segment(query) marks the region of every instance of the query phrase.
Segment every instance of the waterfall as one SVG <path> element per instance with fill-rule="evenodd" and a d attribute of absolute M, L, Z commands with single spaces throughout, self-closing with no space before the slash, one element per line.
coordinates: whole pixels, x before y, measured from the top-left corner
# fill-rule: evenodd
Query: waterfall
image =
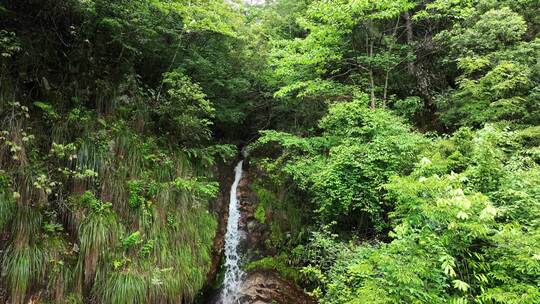
<path fill-rule="evenodd" d="M 239 266 L 239 258 L 238 247 L 240 240 L 239 226 L 240 212 L 238 208 L 237 188 L 242 176 L 242 169 L 243 161 L 240 161 L 235 169 L 235 179 L 230 191 L 229 215 L 227 225 L 227 229 L 225 237 L 225 265 L 226 269 L 224 281 L 224 286 L 221 297 L 221 304 L 234 304 L 238 303 L 237 292 L 242 279 L 243 273 Z"/>

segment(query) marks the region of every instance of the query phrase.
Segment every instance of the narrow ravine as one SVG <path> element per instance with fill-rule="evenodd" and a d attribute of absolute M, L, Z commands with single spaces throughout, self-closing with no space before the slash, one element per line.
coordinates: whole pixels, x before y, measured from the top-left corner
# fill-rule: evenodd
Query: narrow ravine
<path fill-rule="evenodd" d="M 239 265 L 240 255 L 238 251 L 238 246 L 240 242 L 241 235 L 239 227 L 240 213 L 238 206 L 237 188 L 242 177 L 242 169 L 243 161 L 240 161 L 235 168 L 235 178 L 230 191 L 229 214 L 227 225 L 227 230 L 225 236 L 225 269 L 226 269 L 220 302 L 223 304 L 235 304 L 239 302 L 238 290 L 241 283 L 242 278 L 244 274 Z"/>
<path fill-rule="evenodd" d="M 254 206 L 259 205 L 259 200 L 251 185 L 255 174 L 252 167 L 247 160 L 247 155 L 244 154 L 244 161 L 239 162 L 234 169 L 234 181 L 231 175 L 226 179 L 229 184 L 223 188 L 230 189 L 228 201 L 223 201 L 225 212 L 223 216 L 226 220 L 226 230 L 223 226 L 224 243 L 222 243 L 224 248 L 224 278 L 219 292 L 214 298 L 209 300 L 208 304 L 250 304 L 254 303 L 261 304 L 311 304 L 315 302 L 291 281 L 288 280 L 272 269 L 253 269 L 246 271 L 243 267 L 252 261 L 261 257 L 261 255 L 253 256 L 253 252 L 258 251 L 264 257 L 266 253 L 261 245 L 268 237 L 268 227 L 258 223 L 254 217 Z"/>

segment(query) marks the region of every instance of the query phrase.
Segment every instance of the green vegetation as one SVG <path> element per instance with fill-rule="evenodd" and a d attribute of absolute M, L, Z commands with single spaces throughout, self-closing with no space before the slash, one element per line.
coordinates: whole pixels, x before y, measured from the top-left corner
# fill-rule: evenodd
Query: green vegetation
<path fill-rule="evenodd" d="M 300 275 L 299 270 L 295 268 L 290 266 L 289 256 L 285 254 L 282 254 L 278 256 L 265 257 L 259 260 L 254 261 L 249 263 L 245 268 L 246 271 L 257 270 L 255 269 L 272 270 L 276 271 L 283 277 L 291 280 L 297 282 L 300 280 Z"/>
<path fill-rule="evenodd" d="M 266 220 L 266 213 L 265 208 L 263 204 L 258 204 L 255 210 L 255 214 L 254 215 L 257 220 L 261 223 L 264 224 Z"/>
<path fill-rule="evenodd" d="M 278 270 L 285 254 L 287 265 L 300 271 L 299 283 L 323 303 L 539 303 L 540 267 L 537 220 L 533 219 L 539 208 L 538 192 L 540 160 L 538 156 L 538 59 L 540 54 L 537 48 L 540 20 L 531 13 L 540 7 L 533 1 L 313 1 L 298 2 L 282 0 L 261 9 L 271 16 L 287 8 L 290 17 L 266 21 L 269 27 L 268 57 L 273 81 L 276 116 L 289 122 L 276 122 L 272 130 L 264 130 L 260 139 L 251 145 L 252 155 L 264 173 L 261 177 L 270 191 L 289 194 L 287 203 L 303 211 L 300 221 L 304 231 L 278 230 L 282 237 L 292 233 L 291 242 L 277 246 L 276 256 L 250 265 Z M 267 224 L 280 221 L 267 216 Z"/>
<path fill-rule="evenodd" d="M 6 289 L 9 303 L 27 303 L 31 298 L 50 303 L 176 303 L 192 301 L 206 283 L 217 222 L 209 204 L 217 192 L 217 183 L 213 177 L 213 165 L 219 160 L 234 155 L 234 149 L 211 140 L 216 114 L 215 105 L 208 99 L 217 93 L 227 95 L 226 83 L 239 76 L 239 67 L 210 76 L 200 63 L 219 53 L 223 62 L 242 55 L 232 51 L 241 15 L 224 2 L 200 2 L 188 5 L 166 1 L 12 1 L 1 5 L 0 38 L 0 168 L 1 287 Z M 219 45 L 211 55 L 199 53 L 209 41 Z M 199 82 L 197 78 L 221 82 L 222 86 Z M 205 90 L 212 86 L 216 91 Z M 231 94 L 239 94 L 231 88 Z"/>
<path fill-rule="evenodd" d="M 261 259 L 246 264 L 245 269 L 272 269 L 295 282 L 322 303 L 435 303 L 540 304 L 540 21 L 538 0 L 513 0 L 269 0 L 255 6 L 228 0 L 41 0 L 19 0 L 0 3 L 0 303 L 193 303 L 208 283 L 219 209 L 214 202 L 219 189 L 218 172 L 236 156 L 238 147 L 248 146 L 255 204 L 254 217 L 268 236 Z"/>

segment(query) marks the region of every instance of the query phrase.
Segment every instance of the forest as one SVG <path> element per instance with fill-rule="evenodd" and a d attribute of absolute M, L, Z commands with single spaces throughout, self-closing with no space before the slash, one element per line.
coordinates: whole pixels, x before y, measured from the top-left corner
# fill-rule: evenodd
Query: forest
<path fill-rule="evenodd" d="M 304 292 L 310 303 L 540 304 L 540 2 L 536 0 L 0 0 L 0 303 L 86 304 L 209 303 L 223 283 L 223 248 L 224 194 L 231 185 L 234 165 L 244 157 L 249 192 L 254 202 L 252 221 L 263 233 L 256 251 L 245 253 L 240 265 L 245 273 L 260 271 L 272 272 Z M 273 299 L 267 303 L 295 304 Z M 264 303 L 237 299 L 236 303 Z"/>

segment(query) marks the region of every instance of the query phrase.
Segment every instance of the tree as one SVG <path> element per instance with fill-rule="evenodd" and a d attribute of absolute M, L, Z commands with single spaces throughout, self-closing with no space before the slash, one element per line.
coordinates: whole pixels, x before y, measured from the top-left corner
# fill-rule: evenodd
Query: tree
<path fill-rule="evenodd" d="M 450 90 L 449 94 L 440 98 L 438 104 L 440 109 L 443 122 L 450 126 L 468 125 L 478 127 L 487 122 L 504 121 L 511 121 L 534 124 L 538 122 L 538 110 L 534 101 L 538 84 L 536 78 L 537 70 L 534 62 L 539 50 L 537 39 L 529 40 L 525 37 L 528 29 L 525 19 L 519 14 L 507 7 L 503 7 L 482 12 L 481 8 L 470 11 L 464 17 L 464 24 L 456 24 L 451 30 L 442 32 L 437 36 L 440 42 L 447 45 L 451 51 L 449 55 L 456 60 L 461 76 L 457 79 L 459 87 L 455 90 Z"/>
<path fill-rule="evenodd" d="M 341 224 L 352 226 L 362 229 L 382 231 L 385 227 L 383 218 L 390 207 L 384 199 L 384 192 L 379 188 L 393 175 L 407 172 L 417 157 L 418 152 L 425 140 L 418 134 L 413 133 L 398 117 L 383 109 L 369 110 L 365 104 L 369 97 L 365 94 L 363 99 L 347 103 L 339 103 L 331 106 L 329 114 L 320 121 L 320 127 L 323 131 L 321 136 L 300 138 L 289 134 L 269 131 L 264 133 L 258 145 L 265 145 L 269 143 L 277 143 L 283 147 L 282 155 L 270 168 L 275 168 L 293 179 L 302 190 L 306 191 L 315 204 L 316 211 L 321 217 L 322 222 L 336 221 Z"/>
<path fill-rule="evenodd" d="M 276 95 L 280 97 L 293 93 L 301 97 L 315 95 L 352 98 L 352 92 L 359 89 L 370 93 L 370 107 L 375 108 L 378 99 L 382 101 L 382 106 L 385 106 L 389 96 L 389 78 L 392 71 L 406 62 L 414 59 L 406 44 L 398 42 L 399 36 L 403 30 L 401 15 L 416 6 L 416 2 L 408 1 L 333 1 L 314 1 L 310 5 L 306 15 L 297 21 L 308 33 L 306 37 L 276 42 L 278 47 L 275 52 L 276 76 L 285 79 L 283 86 Z"/>

